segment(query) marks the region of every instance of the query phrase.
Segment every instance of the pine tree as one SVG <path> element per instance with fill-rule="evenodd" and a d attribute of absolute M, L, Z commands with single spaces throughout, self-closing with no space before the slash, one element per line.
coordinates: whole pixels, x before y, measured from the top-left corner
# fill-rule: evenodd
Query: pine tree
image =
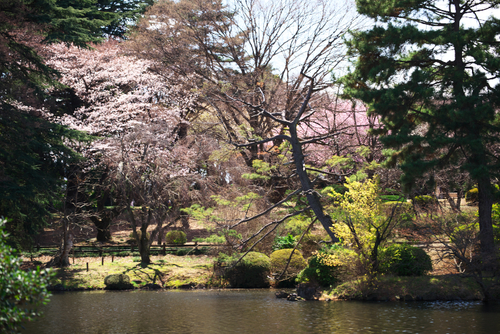
<path fill-rule="evenodd" d="M 461 166 L 478 185 L 481 253 L 484 262 L 494 253 L 491 212 L 492 204 L 492 180 L 499 176 L 500 161 L 498 154 L 499 135 L 498 110 L 500 103 L 500 86 L 497 79 L 500 74 L 500 61 L 499 54 L 500 20 L 493 17 L 485 18 L 492 10 L 500 6 L 498 1 L 475 1 L 453 0 L 443 1 L 421 0 L 384 0 L 380 1 L 356 0 L 358 12 L 378 21 L 370 30 L 353 33 L 353 38 L 349 41 L 350 53 L 358 56 L 355 70 L 344 79 L 347 85 L 346 93 L 370 104 L 370 113 L 381 115 L 384 126 L 379 132 L 385 145 L 396 150 L 394 156 L 404 173 L 402 181 L 409 186 L 416 178 L 434 169 L 439 169 L 456 161 L 459 157 L 465 161 Z"/>

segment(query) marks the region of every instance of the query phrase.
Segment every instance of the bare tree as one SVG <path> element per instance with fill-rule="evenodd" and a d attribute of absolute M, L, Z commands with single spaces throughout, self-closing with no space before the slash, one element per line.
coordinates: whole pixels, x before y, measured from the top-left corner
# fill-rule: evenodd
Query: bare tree
<path fill-rule="evenodd" d="M 200 111 L 218 120 L 221 138 L 237 147 L 250 167 L 262 155 L 288 141 L 293 167 L 282 178 L 299 183 L 300 192 L 307 198 L 309 205 L 308 210 L 312 210 L 332 239 L 337 240 L 331 230 L 332 222 L 329 216 L 324 213 L 319 194 L 315 190 L 304 159 L 303 145 L 319 143 L 337 135 L 336 131 L 317 134 L 304 140 L 299 125 L 306 122 L 317 110 L 327 107 L 321 97 L 323 93 L 328 93 L 335 81 L 333 73 L 340 70 L 346 55 L 342 38 L 349 29 L 354 29 L 359 22 L 351 2 L 315 1 L 283 1 L 237 0 L 230 6 L 224 6 L 220 0 L 182 0 L 178 2 L 162 1 L 152 6 L 140 23 L 130 45 L 135 55 L 153 59 L 162 65 L 156 68 L 157 72 L 172 70 L 181 76 L 193 75 L 192 85 L 203 98 Z"/>
<path fill-rule="evenodd" d="M 278 114 L 289 120 L 294 116 L 307 94 L 309 78 L 314 78 L 313 92 L 316 93 L 332 85 L 332 71 L 344 60 L 345 54 L 342 44 L 342 36 L 357 23 L 351 3 L 324 1 L 276 1 L 242 0 L 235 1 L 231 7 L 223 5 L 221 1 L 201 0 L 184 0 L 177 2 L 161 1 L 151 8 L 140 23 L 130 45 L 135 55 L 154 59 L 162 65 L 156 68 L 158 72 L 173 70 L 181 76 L 194 75 L 193 85 L 204 98 L 199 108 L 215 117 L 223 129 L 223 138 L 232 142 L 255 141 L 277 132 L 284 131 L 283 125 L 258 111 L 253 106 L 259 105 L 271 114 Z M 241 151 L 249 167 L 266 149 L 265 145 L 252 145 Z"/>

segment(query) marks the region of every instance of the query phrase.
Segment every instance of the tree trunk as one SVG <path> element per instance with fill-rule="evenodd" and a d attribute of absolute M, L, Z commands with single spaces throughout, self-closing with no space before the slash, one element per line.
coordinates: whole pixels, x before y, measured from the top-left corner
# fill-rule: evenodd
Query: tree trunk
<path fill-rule="evenodd" d="M 144 224 L 141 227 L 141 234 L 139 240 L 138 246 L 141 258 L 141 263 L 148 264 L 151 262 L 150 259 L 150 245 L 148 236 L 147 231 L 147 226 L 148 225 Z"/>
<path fill-rule="evenodd" d="M 478 179 L 479 219 L 480 230 L 479 235 L 481 251 L 481 257 L 483 262 L 487 267 L 495 257 L 495 250 L 494 243 L 492 219 L 491 215 L 492 211 L 492 190 L 490 178 L 487 175 Z"/>
<path fill-rule="evenodd" d="M 105 220 L 100 221 L 104 224 L 98 227 L 96 223 L 97 231 L 97 235 L 96 240 L 99 242 L 108 242 L 112 240 L 110 229 L 111 220 Z"/>
<path fill-rule="evenodd" d="M 98 217 L 91 217 L 92 222 L 93 222 L 97 229 L 97 235 L 96 239 L 100 242 L 107 242 L 112 240 L 110 228 L 112 222 L 114 218 L 120 214 L 120 210 L 116 206 L 110 210 L 105 207 L 106 203 L 111 204 L 109 192 L 109 189 L 105 189 L 103 195 L 98 199 L 97 204 L 97 211 Z M 103 179 L 105 179 L 106 174 L 104 174 Z M 105 181 L 101 180 L 101 184 Z"/>
<path fill-rule="evenodd" d="M 152 214 L 150 209 L 147 210 L 147 216 L 145 221 L 143 215 L 141 218 L 141 222 L 140 231 L 137 231 L 137 222 L 134 215 L 133 211 L 130 207 L 127 209 L 130 218 L 134 236 L 136 240 L 141 258 L 141 263 L 147 264 L 151 263 L 150 258 L 150 247 L 151 243 L 149 242 L 150 237 L 147 232 L 148 227 L 151 219 Z M 143 207 L 142 214 L 146 214 L 146 208 Z"/>
<path fill-rule="evenodd" d="M 100 242 L 106 242 L 111 241 L 112 237 L 111 236 L 110 227 L 112 220 L 112 216 L 111 218 L 108 214 L 104 214 L 104 217 L 100 218 L 96 217 L 91 217 L 92 222 L 93 222 L 97 229 L 97 235 L 96 240 Z"/>
<path fill-rule="evenodd" d="M 302 151 L 302 147 L 299 141 L 296 126 L 290 126 L 289 128 L 294 161 L 297 173 L 300 180 L 303 192 L 306 196 L 309 204 L 314 213 L 333 242 L 338 242 L 339 240 L 332 230 L 333 224 L 331 217 L 325 214 L 321 203 L 319 195 L 313 188 L 305 167 L 304 157 Z"/>
<path fill-rule="evenodd" d="M 61 247 L 58 253 L 46 266 L 66 267 L 70 265 L 69 255 L 73 247 L 74 236 L 69 230 L 69 226 L 67 218 L 63 218 L 63 235 Z"/>
<path fill-rule="evenodd" d="M 447 200 L 450 206 L 454 212 L 460 212 L 460 197 L 459 199 L 460 193 L 457 193 L 457 204 L 455 204 L 455 201 L 451 197 L 447 188 L 444 192 L 444 196 Z"/>
<path fill-rule="evenodd" d="M 371 254 L 371 265 L 372 273 L 370 274 L 375 274 L 378 272 L 379 268 L 379 261 L 378 250 L 383 240 L 378 230 L 376 232 L 376 238 Z"/>

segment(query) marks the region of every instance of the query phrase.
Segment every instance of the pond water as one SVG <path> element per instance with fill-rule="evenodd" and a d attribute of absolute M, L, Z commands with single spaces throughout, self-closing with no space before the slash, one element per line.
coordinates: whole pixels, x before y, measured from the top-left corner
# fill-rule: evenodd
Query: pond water
<path fill-rule="evenodd" d="M 49 304 L 44 307 L 44 317 L 28 324 L 22 333 L 44 334 L 94 333 L 177 333 L 181 334 L 204 333 L 372 333 L 500 333 L 500 305 L 484 305 L 479 302 L 354 302 L 345 301 L 325 302 L 292 302 L 276 298 L 271 290 L 203 290 L 199 291 L 144 291 L 122 292 L 105 291 L 83 292 L 66 292 L 53 295 Z"/>

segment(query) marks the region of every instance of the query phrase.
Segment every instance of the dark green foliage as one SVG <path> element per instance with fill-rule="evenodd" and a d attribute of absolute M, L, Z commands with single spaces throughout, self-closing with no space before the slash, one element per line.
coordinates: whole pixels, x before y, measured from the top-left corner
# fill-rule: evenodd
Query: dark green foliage
<path fill-rule="evenodd" d="M 353 32 L 353 39 L 348 42 L 349 53 L 358 57 L 354 71 L 344 78 L 346 95 L 361 100 L 369 105 L 369 114 L 380 115 L 383 126 L 374 130 L 385 146 L 394 150 L 389 163 L 400 167 L 404 173 L 401 184 L 409 191 L 417 178 L 433 176 L 434 170 L 450 166 L 460 166 L 461 170 L 467 172 L 478 186 L 481 251 L 485 258 L 494 252 L 491 215 L 492 195 L 492 180 L 500 176 L 500 161 L 496 148 L 500 142 L 500 125 L 497 111 L 500 107 L 500 83 L 489 79 L 497 77 L 500 67 L 499 54 L 500 21 L 492 16 L 479 20 L 471 19 L 481 12 L 495 14 L 494 8 L 499 8 L 498 0 L 466 1 L 425 1 L 383 0 L 379 1 L 357 0 L 356 4 L 359 12 L 380 22 L 368 30 Z"/>
<path fill-rule="evenodd" d="M 416 196 L 413 200 L 414 205 L 418 206 L 420 208 L 426 209 L 430 209 L 436 206 L 438 203 L 437 199 L 433 196 L 427 195 L 419 195 L 421 196 Z"/>
<path fill-rule="evenodd" d="M 382 272 L 391 273 L 398 276 L 421 276 L 432 270 L 432 262 L 428 254 L 423 249 L 406 244 L 393 244 L 384 249 L 380 257 L 380 269 Z"/>
<path fill-rule="evenodd" d="M 85 136 L 56 124 L 50 123 L 37 117 L 20 112 L 11 106 L 0 102 L 1 113 L 0 126 L 0 216 L 9 216 L 11 220 L 8 224 L 8 229 L 13 239 L 26 241 L 31 236 L 35 235 L 45 223 L 47 218 L 55 209 L 59 209 L 65 184 L 63 179 L 69 164 L 78 160 L 79 156 L 63 144 L 66 139 L 85 140 Z"/>
<path fill-rule="evenodd" d="M 132 289 L 133 287 L 132 283 L 130 282 L 130 278 L 128 275 L 122 274 L 113 274 L 115 275 L 110 275 L 106 276 L 104 282 L 106 286 L 106 289 L 111 290 L 121 290 Z"/>
<path fill-rule="evenodd" d="M 282 249 L 294 248 L 296 244 L 296 239 L 293 235 L 289 234 L 285 236 L 277 236 L 274 241 L 272 248 L 274 251 Z"/>
<path fill-rule="evenodd" d="M 96 5 L 99 11 L 110 13 L 114 16 L 110 23 L 102 28 L 103 33 L 107 36 L 112 36 L 122 38 L 126 38 L 126 34 L 129 30 L 129 26 L 135 22 L 146 9 L 154 3 L 154 0 L 98 0 Z"/>
<path fill-rule="evenodd" d="M 335 250 L 322 249 L 311 256 L 308 261 L 308 266 L 303 270 L 299 274 L 297 278 L 297 282 L 310 282 L 317 283 L 321 286 L 326 287 L 336 284 L 339 280 L 339 272 L 340 266 L 338 262 L 330 260 L 330 256 Z"/>
<path fill-rule="evenodd" d="M 225 277 L 228 281 L 231 287 L 236 288 L 264 288 L 269 287 L 269 282 L 268 277 L 270 269 L 270 261 L 269 257 L 262 253 L 254 252 L 249 252 L 240 262 L 235 265 L 234 264 L 241 255 L 242 254 L 236 254 L 231 257 L 223 256 L 219 259 L 228 267 L 225 272 Z"/>
<path fill-rule="evenodd" d="M 182 247 L 184 248 L 179 248 L 176 250 L 175 251 L 175 255 L 179 256 L 192 255 L 200 255 L 209 253 L 210 249 L 209 247 L 197 247 L 193 248 L 189 247 Z"/>
<path fill-rule="evenodd" d="M 338 193 L 343 194 L 347 191 L 348 191 L 348 188 L 343 185 L 339 184 L 335 184 L 326 188 L 325 191 L 327 188 L 329 192 L 330 191 L 329 189 L 333 190 Z"/>
<path fill-rule="evenodd" d="M 46 65 L 43 58 L 38 54 L 44 44 L 61 42 L 86 48 L 110 35 L 123 35 L 124 23 L 123 15 L 137 11 L 143 2 L 138 0 L 99 0 L 2 0 L 0 4 L 0 75 L 0 216 L 7 216 L 11 219 L 8 226 L 12 238 L 18 244 L 29 239 L 46 221 L 49 214 L 61 209 L 62 198 L 69 179 L 78 156 L 66 146 L 68 142 L 82 141 L 90 139 L 77 132 L 47 121 L 35 110 L 45 107 L 60 114 L 74 112 L 74 107 L 63 101 L 56 108 L 51 104 L 58 100 L 65 100 L 71 89 L 58 84 L 58 73 Z"/>
<path fill-rule="evenodd" d="M 4 230 L 4 223 L 3 219 L 0 223 L 0 332 L 5 333 L 17 333 L 20 329 L 21 323 L 33 319 L 40 314 L 36 307 L 47 302 L 49 295 L 47 291 L 47 287 L 50 276 L 48 271 L 42 270 L 38 267 L 33 271 L 25 271 L 20 268 L 22 261 L 15 253 L 5 242 L 7 236 Z"/>
<path fill-rule="evenodd" d="M 172 231 L 169 231 L 166 235 L 165 239 L 167 244 L 171 244 L 182 245 L 186 243 L 187 241 L 186 233 L 182 231 L 176 230 Z"/>

